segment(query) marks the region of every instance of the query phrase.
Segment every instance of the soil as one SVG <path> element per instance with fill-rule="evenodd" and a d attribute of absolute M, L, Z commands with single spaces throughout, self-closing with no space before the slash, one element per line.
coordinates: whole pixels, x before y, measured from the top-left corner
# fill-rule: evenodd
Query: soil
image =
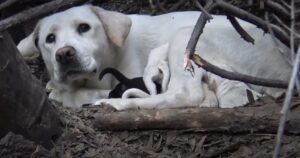
<path fill-rule="evenodd" d="M 94 115 L 102 110 L 101 108 L 89 107 L 77 109 L 71 109 L 56 105 L 55 107 L 59 113 L 64 129 L 64 133 L 54 144 L 55 148 L 48 150 L 30 141 L 23 138 L 22 136 L 9 133 L 0 140 L 0 157 L 41 157 L 94 158 L 94 157 L 133 158 L 147 157 L 152 158 L 171 158 L 175 157 L 180 158 L 194 158 L 198 157 L 211 158 L 215 157 L 230 158 L 242 157 L 246 158 L 250 158 L 272 157 L 275 144 L 276 134 L 271 133 L 240 133 L 236 134 L 220 133 L 205 133 L 194 130 L 174 130 L 122 131 L 102 131 L 94 128 L 92 124 L 94 119 Z M 286 135 L 283 142 L 282 157 L 293 158 L 300 157 L 300 135 Z"/>

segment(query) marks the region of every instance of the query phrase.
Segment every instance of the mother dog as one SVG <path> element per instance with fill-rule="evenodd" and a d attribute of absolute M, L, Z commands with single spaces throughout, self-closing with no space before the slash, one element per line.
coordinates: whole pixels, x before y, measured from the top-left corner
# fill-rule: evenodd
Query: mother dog
<path fill-rule="evenodd" d="M 18 48 L 24 57 L 32 57 L 41 52 L 51 79 L 48 85 L 52 90 L 49 97 L 63 103 L 63 105 L 71 107 L 79 107 L 83 104 L 92 103 L 101 98 L 106 98 L 108 93 L 115 83 L 112 78 L 107 76 L 99 82 L 98 77 L 103 68 L 110 67 L 117 68 L 126 76 L 133 78 L 142 76 L 150 50 L 163 44 L 168 42 L 172 35 L 181 27 L 194 25 L 200 13 L 198 12 L 190 12 L 172 13 L 153 17 L 145 15 L 125 15 L 117 12 L 105 10 L 96 6 L 84 5 L 86 6 L 75 7 L 63 12 L 57 13 L 40 20 L 32 34 L 23 40 L 18 44 Z"/>
<path fill-rule="evenodd" d="M 51 78 L 50 84 L 53 89 L 50 94 L 50 98 L 62 102 L 64 106 L 78 107 L 86 103 L 92 103 L 102 98 L 106 98 L 111 87 L 115 84 L 111 78 L 105 78 L 99 83 L 98 74 L 106 67 L 115 67 L 127 76 L 134 77 L 142 76 L 150 51 L 167 43 L 171 43 L 164 52 L 168 61 L 171 75 L 167 91 L 163 94 L 147 98 L 131 99 L 122 99 L 101 100 L 96 103 L 107 103 L 120 110 L 132 107 L 153 108 L 161 108 L 179 106 L 199 106 L 206 97 L 201 83 L 203 78 L 210 76 L 200 69 L 196 73 L 196 77 L 192 78 L 189 73 L 183 71 L 183 54 L 187 38 L 191 31 L 178 31 L 185 27 L 194 25 L 201 12 L 177 12 L 154 17 L 143 15 L 126 15 L 92 6 L 85 6 L 77 7 L 46 17 L 39 22 L 32 34 L 20 42 L 18 47 L 23 56 L 32 56 L 40 52 L 45 62 Z M 205 40 L 199 41 L 200 47 L 199 51 L 213 63 L 219 62 L 232 70 L 240 71 L 256 76 L 265 75 L 272 78 L 279 77 L 278 79 L 287 80 L 290 72 L 290 66 L 282 58 L 281 54 L 276 51 L 276 47 L 269 36 L 263 36 L 263 32 L 247 22 L 243 24 L 246 29 L 255 35 L 256 45 L 246 43 L 240 39 L 224 16 L 216 16 L 204 31 L 206 31 Z M 212 75 L 215 83 L 219 78 L 218 86 L 220 92 L 226 87 L 223 81 L 230 83 L 228 88 L 234 87 L 232 82 Z M 272 95 L 278 95 L 281 90 L 270 91 Z M 270 52 L 270 64 L 264 67 Z M 247 86 L 243 85 L 241 90 L 245 90 Z M 249 56 L 244 54 L 239 52 L 248 52 Z M 233 95 L 228 99 L 234 99 Z M 250 60 L 244 59 L 248 56 Z"/>

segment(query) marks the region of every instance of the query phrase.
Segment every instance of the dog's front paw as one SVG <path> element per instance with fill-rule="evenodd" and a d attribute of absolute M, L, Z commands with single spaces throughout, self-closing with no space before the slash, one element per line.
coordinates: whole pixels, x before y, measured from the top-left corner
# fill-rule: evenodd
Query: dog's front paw
<path fill-rule="evenodd" d="M 100 106 L 106 108 L 114 108 L 116 110 L 124 110 L 125 108 L 123 107 L 121 99 L 102 99 L 97 101 L 92 105 L 95 106 Z"/>

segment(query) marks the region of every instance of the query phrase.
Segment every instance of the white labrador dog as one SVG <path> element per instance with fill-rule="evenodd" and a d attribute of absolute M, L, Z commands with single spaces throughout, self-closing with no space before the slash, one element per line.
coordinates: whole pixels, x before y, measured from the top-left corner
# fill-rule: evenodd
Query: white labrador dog
<path fill-rule="evenodd" d="M 52 90 L 49 97 L 70 107 L 79 107 L 83 104 L 92 103 L 101 98 L 106 98 L 110 90 L 115 83 L 108 75 L 100 82 L 98 78 L 99 73 L 106 67 L 111 67 L 116 68 L 126 75 L 132 78 L 142 76 L 150 50 L 168 42 L 171 37 L 179 28 L 194 25 L 200 13 L 198 12 L 188 12 L 172 13 L 154 17 L 145 15 L 125 15 L 117 12 L 105 10 L 96 6 L 84 5 L 86 6 L 75 7 L 62 12 L 51 15 L 40 20 L 32 34 L 23 40 L 18 44 L 18 48 L 24 57 L 34 57 L 40 52 L 44 60 L 51 79 L 48 85 Z"/>
<path fill-rule="evenodd" d="M 225 107 L 231 105 L 239 105 L 244 104 L 246 98 L 244 95 L 240 102 L 234 95 L 238 92 L 227 93 L 232 89 L 244 91 L 248 88 L 247 84 L 223 79 L 208 73 L 201 69 L 196 69 L 195 77 L 191 77 L 190 73 L 183 70 L 183 53 L 192 28 L 201 12 L 177 12 L 153 17 L 145 15 L 125 15 L 117 12 L 109 11 L 96 7 L 87 5 L 72 8 L 63 12 L 54 14 L 41 20 L 36 27 L 32 34 L 18 44 L 18 48 L 24 57 L 31 57 L 41 53 L 51 78 L 49 85 L 52 89 L 49 97 L 69 107 L 79 107 L 83 104 L 89 103 L 102 104 L 109 104 L 119 110 L 138 107 L 145 108 L 166 108 L 188 106 L 216 106 Z M 217 65 L 235 71 L 261 77 L 288 80 L 291 68 L 282 58 L 281 54 L 277 52 L 274 44 L 268 35 L 263 35 L 262 31 L 250 24 L 242 22 L 247 31 L 255 38 L 256 45 L 243 42 L 224 16 L 215 16 L 211 23 L 207 25 L 199 42 L 197 49 L 204 58 Z M 157 95 L 152 95 L 147 98 L 127 99 L 100 99 L 107 97 L 109 91 L 115 83 L 110 77 L 106 77 L 100 82 L 97 77 L 103 68 L 110 67 L 116 68 L 127 76 L 134 77 L 144 76 L 145 83 L 150 92 L 152 80 L 157 74 L 147 71 L 154 67 L 148 66 L 144 72 L 150 51 L 156 47 L 156 52 L 164 52 L 165 56 L 154 60 L 162 63 L 168 69 L 169 77 L 165 72 L 165 93 Z M 283 90 L 258 87 L 254 87 L 257 91 L 266 93 L 275 96 L 281 94 Z M 216 84 L 214 94 L 208 87 Z M 233 88 L 235 83 L 242 84 L 237 88 Z"/>

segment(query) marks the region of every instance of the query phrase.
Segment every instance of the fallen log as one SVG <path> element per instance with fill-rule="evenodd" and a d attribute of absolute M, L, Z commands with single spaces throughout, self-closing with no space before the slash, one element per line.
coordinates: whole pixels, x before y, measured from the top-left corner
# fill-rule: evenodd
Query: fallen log
<path fill-rule="evenodd" d="M 18 52 L 15 45 L 7 31 L 3 33 L 0 33 L 0 47 L 1 51 L 0 56 L 0 137 L 11 131 L 17 134 L 21 134 L 26 138 L 34 141 L 38 144 L 40 144 L 47 148 L 53 147 L 53 139 L 61 135 L 62 129 L 59 117 L 55 111 L 55 110 L 48 100 L 46 93 L 40 82 L 32 75 L 30 70 Z"/>
<path fill-rule="evenodd" d="M 207 132 L 238 133 L 277 133 L 277 129 L 278 125 L 281 107 L 277 104 L 273 103 L 274 104 L 255 107 L 242 107 L 229 109 L 211 108 L 199 108 L 177 109 L 146 110 L 135 110 L 111 112 L 103 112 L 95 114 L 94 118 L 94 127 L 103 130 L 138 130 L 161 129 L 189 129 L 201 132 Z M 291 112 L 287 125 L 286 132 L 292 134 L 300 134 L 300 108 L 296 107 Z"/>

